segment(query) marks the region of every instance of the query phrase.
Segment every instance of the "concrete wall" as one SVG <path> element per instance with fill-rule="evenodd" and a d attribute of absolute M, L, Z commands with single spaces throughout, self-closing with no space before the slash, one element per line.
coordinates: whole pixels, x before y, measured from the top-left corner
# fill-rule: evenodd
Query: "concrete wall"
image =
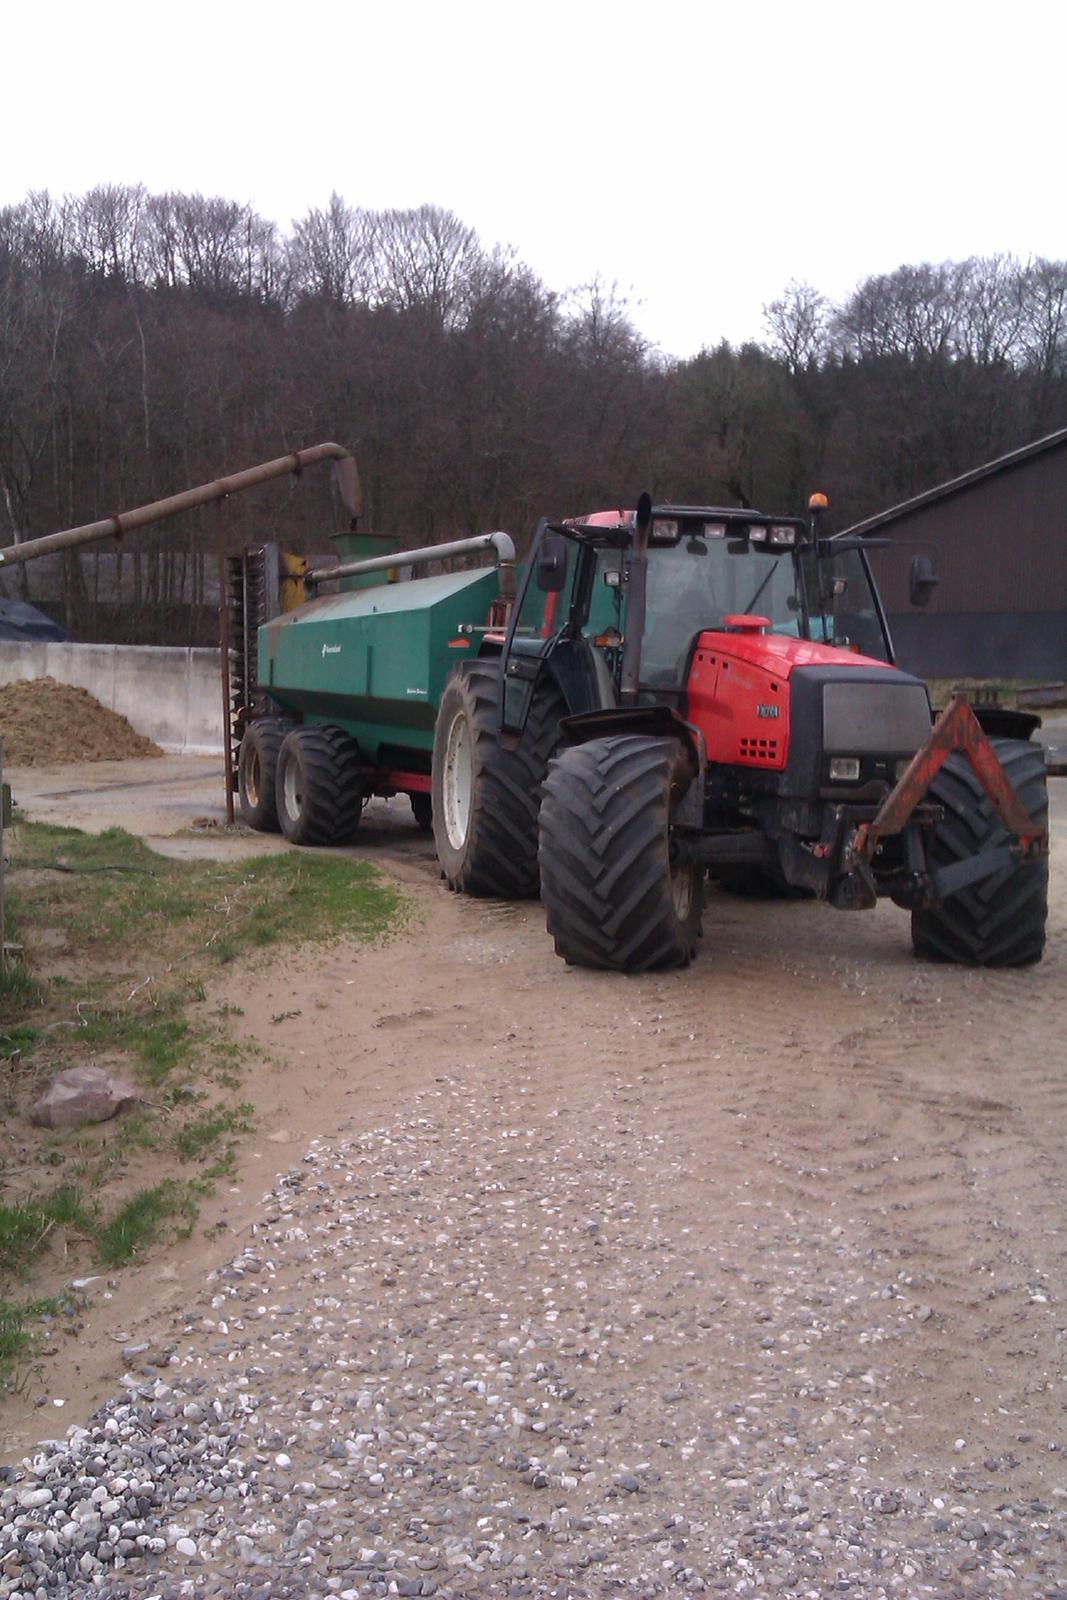
<path fill-rule="evenodd" d="M 105 706 L 128 719 L 136 731 L 153 739 L 168 753 L 211 754 L 223 751 L 222 697 L 218 651 L 209 649 L 72 643 L 0 642 L 0 684 L 46 677 L 86 690 Z"/>

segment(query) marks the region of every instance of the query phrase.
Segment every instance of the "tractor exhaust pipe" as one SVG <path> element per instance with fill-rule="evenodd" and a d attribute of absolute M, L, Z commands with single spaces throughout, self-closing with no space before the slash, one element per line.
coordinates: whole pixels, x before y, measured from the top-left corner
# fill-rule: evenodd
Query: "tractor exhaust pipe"
<path fill-rule="evenodd" d="M 648 550 L 651 527 L 652 502 L 648 492 L 641 494 L 637 507 L 631 557 L 627 585 L 627 604 L 624 648 L 620 679 L 620 703 L 626 707 L 638 704 L 641 663 L 646 613 Z"/>
<path fill-rule="evenodd" d="M 273 460 L 126 512 L 114 514 L 98 521 L 13 545 L 0 550 L 0 565 L 6 566 L 112 537 L 120 539 L 127 533 L 205 504 L 214 502 L 288 474 L 300 475 L 306 468 L 325 460 L 333 460 L 340 498 L 353 525 L 362 511 L 360 482 L 356 463 L 350 452 L 334 442 L 326 442 Z"/>

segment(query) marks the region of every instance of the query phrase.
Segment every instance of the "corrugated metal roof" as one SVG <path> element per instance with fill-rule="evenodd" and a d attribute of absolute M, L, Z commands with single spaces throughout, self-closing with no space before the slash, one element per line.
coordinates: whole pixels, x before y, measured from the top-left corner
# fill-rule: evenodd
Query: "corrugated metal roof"
<path fill-rule="evenodd" d="M 842 532 L 850 536 L 866 535 L 925 506 L 952 495 L 979 482 L 985 478 L 1020 464 L 1033 457 L 1061 446 L 1067 446 L 1067 428 L 1055 432 L 968 472 L 846 529 Z"/>

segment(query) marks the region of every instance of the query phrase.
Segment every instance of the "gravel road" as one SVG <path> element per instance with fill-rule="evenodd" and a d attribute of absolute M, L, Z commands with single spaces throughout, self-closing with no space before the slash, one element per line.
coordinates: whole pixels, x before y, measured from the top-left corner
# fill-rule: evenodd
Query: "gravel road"
<path fill-rule="evenodd" d="M 537 907 L 481 904 L 445 895 L 425 854 L 408 849 L 391 858 L 419 913 L 400 939 L 377 950 L 301 957 L 293 971 L 261 970 L 208 1000 L 241 999 L 245 1036 L 278 1054 L 307 1099 L 309 1138 L 176 1310 L 144 1310 L 117 1395 L 58 1444 L 42 1447 L 0 1483 L 0 1596 L 540 1596 L 682 1593 L 1067 1598 L 1067 1415 L 1064 1410 L 1066 1110 L 1062 1037 L 1067 916 L 1057 883 L 1048 959 L 1033 971 L 987 974 L 919 965 L 909 953 L 905 918 L 889 906 L 853 919 L 813 905 L 755 904 L 711 893 L 702 956 L 690 971 L 630 980 L 567 969 L 552 956 Z M 1054 780 L 1055 827 L 1062 846 L 1067 784 Z M 271 1025 L 295 993 L 297 1015 Z"/>

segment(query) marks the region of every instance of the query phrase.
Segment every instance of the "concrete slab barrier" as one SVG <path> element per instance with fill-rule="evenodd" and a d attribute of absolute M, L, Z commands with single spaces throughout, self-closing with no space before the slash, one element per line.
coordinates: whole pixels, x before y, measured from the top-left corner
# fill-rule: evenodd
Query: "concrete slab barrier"
<path fill-rule="evenodd" d="M 103 705 L 127 719 L 136 731 L 151 738 L 167 752 L 192 755 L 221 753 L 223 746 L 222 700 L 218 651 L 199 648 L 32 642 L 0 642 L 0 684 L 45 677 L 86 690 Z"/>

